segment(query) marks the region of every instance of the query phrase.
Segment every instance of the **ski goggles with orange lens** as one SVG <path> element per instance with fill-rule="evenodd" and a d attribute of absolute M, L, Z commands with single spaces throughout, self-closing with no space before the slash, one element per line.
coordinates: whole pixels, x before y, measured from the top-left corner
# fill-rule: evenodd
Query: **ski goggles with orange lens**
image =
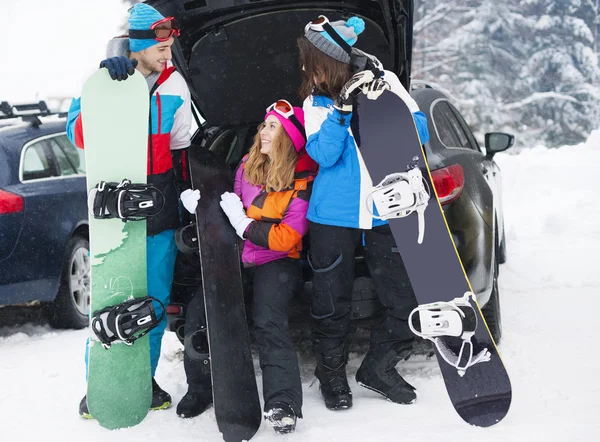
<path fill-rule="evenodd" d="M 324 26 L 325 24 L 329 24 L 329 20 L 326 16 L 322 15 L 321 14 L 318 18 L 308 23 L 305 27 L 305 32 L 309 30 L 310 29 L 314 31 L 321 32 L 325 31 Z"/>
<path fill-rule="evenodd" d="M 266 113 L 273 111 L 282 116 L 288 120 L 297 128 L 305 142 L 307 139 L 305 129 L 295 115 L 293 107 L 288 101 L 283 99 L 280 99 L 266 108 Z"/>
<path fill-rule="evenodd" d="M 287 119 L 294 115 L 293 107 L 287 100 L 281 99 L 267 107 L 266 112 L 267 113 L 271 111 L 275 111 L 276 112 Z"/>
<path fill-rule="evenodd" d="M 162 42 L 169 40 L 171 37 L 180 35 L 180 28 L 177 20 L 173 17 L 167 17 L 156 22 L 151 25 L 150 30 L 129 30 L 129 38 L 136 39 L 153 39 L 157 41 Z"/>

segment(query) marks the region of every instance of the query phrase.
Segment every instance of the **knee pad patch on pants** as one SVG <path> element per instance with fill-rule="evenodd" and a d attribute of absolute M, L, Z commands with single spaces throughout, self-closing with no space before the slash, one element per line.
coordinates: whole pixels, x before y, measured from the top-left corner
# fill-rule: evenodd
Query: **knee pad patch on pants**
<path fill-rule="evenodd" d="M 311 314 L 314 319 L 323 319 L 332 316 L 335 311 L 335 307 L 333 299 L 333 293 L 339 293 L 343 291 L 343 285 L 341 276 L 337 268 L 341 263 L 344 255 L 340 254 L 332 264 L 323 268 L 316 268 L 311 260 L 310 253 L 307 256 L 309 263 L 314 273 L 313 288 L 311 299 Z"/>

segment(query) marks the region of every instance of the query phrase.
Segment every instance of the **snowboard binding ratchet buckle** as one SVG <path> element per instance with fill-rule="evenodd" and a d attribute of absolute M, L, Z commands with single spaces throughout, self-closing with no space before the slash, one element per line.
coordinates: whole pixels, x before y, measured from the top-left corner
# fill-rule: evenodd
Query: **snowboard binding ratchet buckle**
<path fill-rule="evenodd" d="M 420 305 L 413 310 L 409 316 L 408 323 L 411 330 L 415 335 L 433 342 L 443 359 L 449 364 L 457 369 L 459 375 L 463 376 L 467 369 L 478 363 L 490 361 L 491 355 L 486 347 L 476 355 L 473 355 L 474 349 L 472 341 L 477 327 L 477 315 L 469 300 L 474 299 L 474 293 L 466 292 L 464 296 L 448 302 L 438 302 Z M 444 339 L 448 337 L 462 338 L 462 343 L 457 355 L 448 345 Z M 413 324 L 413 315 L 419 312 L 420 331 L 416 330 Z"/>
<path fill-rule="evenodd" d="M 157 299 L 149 296 L 141 298 L 131 299 L 119 304 L 113 306 L 109 306 L 93 313 L 91 320 L 91 327 L 95 338 L 102 343 L 103 347 L 107 349 L 116 341 L 121 341 L 128 345 L 132 345 L 135 341 L 148 333 L 160 323 L 164 317 L 165 311 L 164 305 Z M 160 303 L 162 312 L 160 317 L 157 317 L 152 301 Z"/>
<path fill-rule="evenodd" d="M 385 220 L 393 218 L 400 218 L 408 216 L 416 211 L 418 216 L 418 226 L 419 232 L 417 241 L 420 245 L 423 240 L 425 229 L 425 222 L 424 213 L 427 207 L 430 197 L 430 192 L 428 184 L 423 177 L 422 173 L 418 165 L 418 157 L 413 157 L 413 161 L 407 168 L 406 172 L 395 173 L 388 175 L 376 186 L 374 186 L 372 192 L 367 195 L 367 206 L 374 218 Z M 374 204 L 378 214 L 371 212 Z"/>
<path fill-rule="evenodd" d="M 88 202 L 89 210 L 96 219 L 120 218 L 123 222 L 144 220 L 148 217 L 157 215 L 162 209 L 164 205 L 164 197 L 160 190 L 151 185 L 145 184 L 132 184 L 130 180 L 124 179 L 119 183 L 102 181 L 89 191 Z"/>

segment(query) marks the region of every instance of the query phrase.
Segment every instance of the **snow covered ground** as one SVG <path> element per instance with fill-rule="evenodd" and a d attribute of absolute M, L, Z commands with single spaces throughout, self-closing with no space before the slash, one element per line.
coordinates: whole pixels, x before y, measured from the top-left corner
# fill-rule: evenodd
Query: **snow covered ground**
<path fill-rule="evenodd" d="M 504 336 L 500 349 L 511 378 L 513 390 L 512 408 L 505 420 L 491 428 L 484 429 L 467 426 L 455 413 L 450 403 L 435 359 L 415 357 L 398 367 L 419 392 L 418 402 L 411 406 L 395 405 L 358 386 L 353 379 L 363 354 L 351 354 L 349 372 L 354 395 L 354 408 L 340 412 L 328 411 L 322 402 L 312 371 L 314 360 L 308 352 L 301 355 L 305 400 L 304 419 L 299 421 L 296 434 L 276 437 L 271 428 L 262 425 L 253 442 L 282 440 L 347 442 L 396 440 L 406 442 L 431 440 L 452 441 L 597 441 L 600 428 L 600 386 L 596 338 L 600 305 L 600 275 L 597 252 L 600 248 L 600 205 L 596 202 L 600 148 L 600 130 L 594 132 L 585 144 L 557 149 L 533 148 L 517 155 L 499 154 L 496 158 L 503 172 L 508 252 L 508 262 L 501 267 L 500 278 Z M 76 409 L 85 389 L 83 353 L 86 331 L 54 331 L 43 325 L 30 325 L 0 328 L 0 440 L 89 441 L 221 441 L 212 409 L 192 420 L 180 420 L 173 409 L 152 413 L 137 427 L 109 432 L 94 422 L 80 419 Z M 177 403 L 186 391 L 181 347 L 173 334 L 167 333 L 156 379 Z"/>

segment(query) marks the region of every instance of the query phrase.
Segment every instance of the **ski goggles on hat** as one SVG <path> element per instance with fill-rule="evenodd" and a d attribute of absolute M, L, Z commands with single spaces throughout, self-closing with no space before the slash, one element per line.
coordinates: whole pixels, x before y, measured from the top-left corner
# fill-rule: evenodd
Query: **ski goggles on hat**
<path fill-rule="evenodd" d="M 294 124 L 306 142 L 305 129 L 295 115 L 293 107 L 287 100 L 281 99 L 267 107 L 266 113 L 273 111 L 285 118 Z"/>
<path fill-rule="evenodd" d="M 340 46 L 346 53 L 350 55 L 352 54 L 352 50 L 350 46 L 334 29 L 331 25 L 328 18 L 321 14 L 318 18 L 308 23 L 305 27 L 305 34 L 310 30 L 317 32 L 326 32 L 330 36 L 332 40 Z"/>
<path fill-rule="evenodd" d="M 267 107 L 266 112 L 267 113 L 271 111 L 275 111 L 280 115 L 288 119 L 295 114 L 294 113 L 293 107 L 287 100 L 281 99 Z"/>
<path fill-rule="evenodd" d="M 133 39 L 155 39 L 156 41 L 163 42 L 169 40 L 171 37 L 180 35 L 180 28 L 177 20 L 173 17 L 167 17 L 152 24 L 149 30 L 129 30 L 129 37 Z"/>
<path fill-rule="evenodd" d="M 308 23 L 305 27 L 305 31 L 306 33 L 309 29 L 315 31 L 319 32 L 323 32 L 325 30 L 324 27 L 325 24 L 329 24 L 329 20 L 326 16 L 322 15 L 318 15 L 320 16 L 316 19 Z"/>

